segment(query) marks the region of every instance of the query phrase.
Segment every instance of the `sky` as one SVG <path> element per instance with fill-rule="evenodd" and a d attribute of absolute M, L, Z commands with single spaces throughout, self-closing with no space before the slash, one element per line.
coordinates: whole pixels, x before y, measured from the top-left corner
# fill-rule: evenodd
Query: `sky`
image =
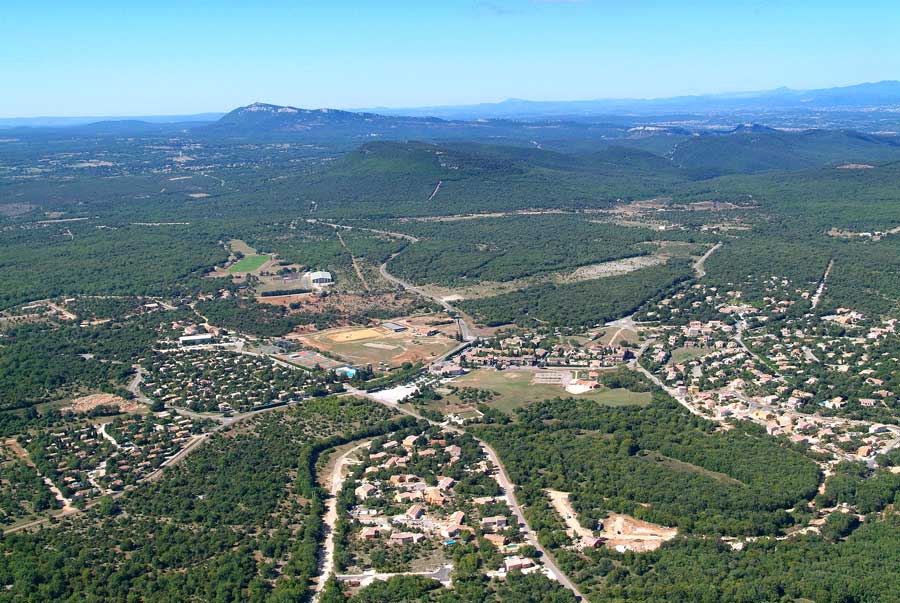
<path fill-rule="evenodd" d="M 162 115 L 225 111 L 257 101 L 311 108 L 409 107 L 501 101 L 505 99 L 562 100 L 609 98 L 653 98 L 689 94 L 772 89 L 781 86 L 805 89 L 900 78 L 900 9 L 895 0 L 641 0 L 257 0 L 180 1 L 2 0 L 0 24 L 0 117 L 100 115 Z"/>

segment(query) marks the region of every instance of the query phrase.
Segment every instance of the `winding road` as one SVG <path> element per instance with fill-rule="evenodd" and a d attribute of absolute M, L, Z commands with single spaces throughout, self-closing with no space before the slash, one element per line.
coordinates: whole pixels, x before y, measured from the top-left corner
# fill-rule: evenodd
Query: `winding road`
<path fill-rule="evenodd" d="M 387 264 L 405 251 L 405 248 L 390 256 L 379 268 L 380 275 L 386 280 L 398 286 L 403 289 L 414 293 L 438 304 L 449 314 L 456 316 L 461 335 L 464 341 L 473 341 L 477 338 L 473 335 L 472 319 L 460 311 L 445 300 L 435 295 L 429 293 L 423 289 L 393 275 L 387 269 Z M 401 239 L 413 243 L 420 242 L 417 237 L 403 233 L 338 224 L 331 222 L 312 220 L 308 222 L 323 224 L 335 229 L 356 230 L 370 232 Z"/>
<path fill-rule="evenodd" d="M 458 316 L 457 321 L 463 340 L 469 342 L 477 339 L 473 334 L 473 330 L 470 324 L 471 318 L 458 310 L 445 300 L 428 292 L 389 273 L 386 265 L 403 251 L 393 254 L 386 262 L 380 265 L 380 273 L 383 278 L 399 286 L 403 289 L 417 294 L 438 304 L 443 307 L 446 312 L 452 316 Z"/>

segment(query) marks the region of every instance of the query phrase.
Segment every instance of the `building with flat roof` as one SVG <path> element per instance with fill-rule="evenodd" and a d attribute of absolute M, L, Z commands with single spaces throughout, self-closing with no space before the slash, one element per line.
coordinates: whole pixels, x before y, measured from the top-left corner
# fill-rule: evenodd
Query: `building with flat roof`
<path fill-rule="evenodd" d="M 213 342 L 213 335 L 209 333 L 202 333 L 204 334 L 189 335 L 183 336 L 179 338 L 179 344 L 183 346 L 201 345 Z"/>

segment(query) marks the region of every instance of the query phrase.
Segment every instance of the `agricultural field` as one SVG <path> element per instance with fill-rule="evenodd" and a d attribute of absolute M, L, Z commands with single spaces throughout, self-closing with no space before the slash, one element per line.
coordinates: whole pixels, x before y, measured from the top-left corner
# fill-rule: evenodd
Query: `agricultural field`
<path fill-rule="evenodd" d="M 609 389 L 602 386 L 584 393 L 570 393 L 561 384 L 535 383 L 535 376 L 544 373 L 560 373 L 566 371 L 542 371 L 517 369 L 502 371 L 490 369 L 478 369 L 456 378 L 447 383 L 456 388 L 473 388 L 496 393 L 486 404 L 506 413 L 538 401 L 556 398 L 572 398 L 592 401 L 607 406 L 642 406 L 650 403 L 651 394 L 647 392 L 635 392 L 622 388 Z M 446 408 L 467 404 L 458 394 L 449 394 L 441 406 Z"/>
<path fill-rule="evenodd" d="M 400 366 L 405 362 L 429 361 L 439 357 L 456 346 L 458 342 L 436 327 L 417 327 L 398 319 L 394 321 L 407 327 L 403 332 L 394 332 L 384 326 L 336 328 L 302 336 L 298 339 L 304 344 L 343 359 L 348 363 L 358 366 L 374 365 L 372 367 L 392 368 Z"/>

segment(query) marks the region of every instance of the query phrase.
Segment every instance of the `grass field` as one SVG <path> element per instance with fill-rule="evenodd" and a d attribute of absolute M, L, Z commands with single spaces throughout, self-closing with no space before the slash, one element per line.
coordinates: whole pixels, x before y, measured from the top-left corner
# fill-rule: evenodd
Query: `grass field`
<path fill-rule="evenodd" d="M 681 347 L 673 350 L 671 354 L 670 364 L 678 364 L 698 358 L 710 352 L 710 349 L 694 347 Z"/>
<path fill-rule="evenodd" d="M 270 257 L 265 255 L 256 255 L 252 256 L 246 256 L 228 268 L 229 273 L 244 273 L 256 271 L 267 262 L 269 261 Z"/>
<path fill-rule="evenodd" d="M 491 369 L 476 370 L 453 380 L 452 385 L 459 387 L 471 387 L 495 391 L 499 394 L 489 405 L 505 412 L 509 412 L 517 408 L 523 407 L 533 402 L 556 398 L 572 398 L 590 400 L 603 404 L 613 406 L 636 405 L 646 405 L 650 403 L 651 393 L 638 393 L 623 389 L 598 389 L 581 394 L 569 394 L 562 386 L 541 384 L 531 385 L 533 371 L 521 370 L 496 371 Z"/>
<path fill-rule="evenodd" d="M 603 345 L 620 345 L 626 342 L 635 344 L 640 341 L 640 337 L 637 332 L 629 329 L 611 327 L 606 329 L 598 342 Z M 614 337 L 616 341 L 612 341 Z"/>

